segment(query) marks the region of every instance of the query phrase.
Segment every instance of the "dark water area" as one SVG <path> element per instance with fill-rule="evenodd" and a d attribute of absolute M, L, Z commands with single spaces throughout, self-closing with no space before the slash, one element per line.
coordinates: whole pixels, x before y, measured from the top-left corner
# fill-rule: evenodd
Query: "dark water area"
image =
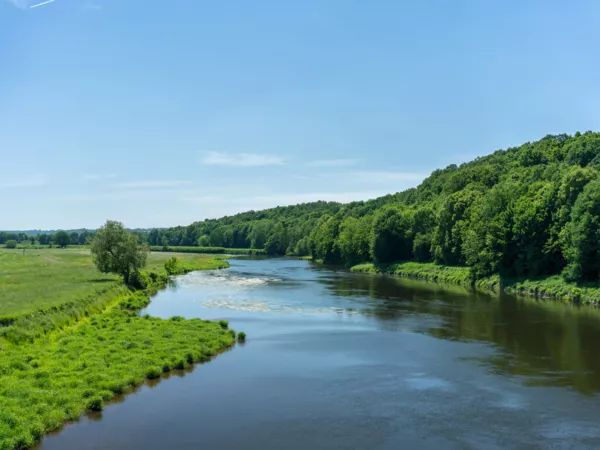
<path fill-rule="evenodd" d="M 449 286 L 358 274 L 287 259 L 235 260 L 229 270 L 192 273 L 178 279 L 172 287 L 158 294 L 144 313 L 166 318 L 176 315 L 229 320 L 231 327 L 248 335 L 247 342 L 185 373 L 176 373 L 157 383 L 148 384 L 98 414 L 85 418 L 42 440 L 41 449 L 155 449 L 178 448 L 283 450 L 287 449 L 409 449 L 600 448 L 600 311 L 509 296 L 490 296 Z"/>

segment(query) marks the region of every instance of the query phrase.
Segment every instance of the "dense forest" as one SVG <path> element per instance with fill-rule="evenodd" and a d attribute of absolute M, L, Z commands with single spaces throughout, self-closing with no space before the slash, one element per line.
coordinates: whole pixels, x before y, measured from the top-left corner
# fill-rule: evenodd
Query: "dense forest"
<path fill-rule="evenodd" d="M 470 162 L 435 171 L 417 187 L 373 200 L 346 204 L 319 202 L 248 212 L 215 220 L 208 220 L 181 227 L 152 231 L 144 235 L 150 245 L 191 245 L 239 248 L 264 248 L 272 255 L 310 255 L 327 263 L 351 266 L 368 260 L 379 264 L 410 260 L 448 265 L 469 266 L 474 279 L 496 273 L 508 276 L 537 276 L 561 273 L 569 281 L 596 281 L 600 275 L 600 133 L 587 132 L 573 135 L 549 135 L 536 142 L 498 151 Z"/>

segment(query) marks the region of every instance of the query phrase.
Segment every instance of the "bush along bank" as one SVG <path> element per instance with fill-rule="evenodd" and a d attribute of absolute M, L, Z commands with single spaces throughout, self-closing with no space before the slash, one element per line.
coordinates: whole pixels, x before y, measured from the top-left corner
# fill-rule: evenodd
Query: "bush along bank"
<path fill-rule="evenodd" d="M 59 428 L 67 421 L 76 420 L 86 411 L 102 409 L 114 396 L 124 394 L 147 379 L 155 378 L 174 369 L 183 369 L 196 362 L 203 362 L 235 344 L 236 332 L 228 328 L 227 322 L 214 322 L 176 317 L 166 320 L 139 315 L 137 310 L 150 303 L 149 294 L 166 285 L 168 278 L 161 274 L 146 274 L 144 280 L 150 280 L 145 291 L 118 291 L 121 295 L 113 297 L 101 312 L 83 311 L 73 324 L 46 333 L 40 332 L 34 338 L 21 340 L 0 339 L 0 450 L 24 449 L 33 445 L 46 433 Z M 240 340 L 245 340 L 245 334 L 239 333 Z"/>
<path fill-rule="evenodd" d="M 263 249 L 254 249 L 215 247 L 178 246 L 160 246 L 152 245 L 149 250 L 156 252 L 167 252 L 188 253 L 211 254 L 247 255 L 267 255 L 267 252 Z"/>
<path fill-rule="evenodd" d="M 443 266 L 431 263 L 401 262 L 392 264 L 378 265 L 371 263 L 360 264 L 350 268 L 352 272 L 363 273 L 382 274 L 442 283 L 454 284 L 477 289 L 486 292 L 498 292 L 503 291 L 510 294 L 596 305 L 600 305 L 600 287 L 597 283 L 579 284 L 566 282 L 561 276 L 542 277 L 531 279 L 514 279 L 506 278 L 502 279 L 496 275 L 473 281 L 468 267 Z"/>
<path fill-rule="evenodd" d="M 189 260 L 181 260 L 176 257 L 171 257 L 164 263 L 165 270 L 169 276 L 181 275 L 198 270 L 209 270 L 224 269 L 230 267 L 229 263 L 227 261 L 220 259 L 211 259 Z"/>

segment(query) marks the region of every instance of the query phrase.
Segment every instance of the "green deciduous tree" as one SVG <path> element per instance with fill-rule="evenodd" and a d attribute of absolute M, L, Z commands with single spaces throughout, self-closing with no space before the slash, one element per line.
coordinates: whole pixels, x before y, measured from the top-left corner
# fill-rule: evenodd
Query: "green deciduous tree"
<path fill-rule="evenodd" d="M 564 272 L 565 278 L 575 281 L 591 281 L 600 279 L 600 180 L 596 179 L 588 184 L 578 198 L 573 208 L 570 222 L 567 226 L 565 257 L 569 263 Z"/>
<path fill-rule="evenodd" d="M 412 253 L 413 243 L 411 225 L 408 215 L 402 210 L 396 207 L 390 207 L 377 212 L 374 218 L 370 250 L 373 260 L 377 263 L 388 263 L 396 261 L 412 259 Z"/>
<path fill-rule="evenodd" d="M 59 231 L 54 235 L 53 239 L 54 243 L 61 248 L 65 248 L 67 246 L 71 243 L 71 238 L 69 234 L 67 232 L 63 231 Z"/>
<path fill-rule="evenodd" d="M 123 276 L 124 282 L 128 285 L 133 275 L 138 273 L 140 269 L 144 267 L 146 263 L 148 254 L 148 247 L 144 244 L 139 244 L 137 236 L 127 231 L 121 222 L 108 220 L 105 225 L 98 230 L 92 242 L 91 251 L 94 257 L 94 262 L 99 270 L 104 273 L 115 273 Z"/>

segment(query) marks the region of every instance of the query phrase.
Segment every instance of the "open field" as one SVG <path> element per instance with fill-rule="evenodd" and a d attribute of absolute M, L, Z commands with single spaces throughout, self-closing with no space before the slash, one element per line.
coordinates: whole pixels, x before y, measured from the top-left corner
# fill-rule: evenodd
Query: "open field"
<path fill-rule="evenodd" d="M 146 272 L 149 283 L 145 291 L 130 291 L 117 276 L 100 274 L 95 267 L 89 250 L 82 248 L 60 249 L 0 250 L 0 450 L 24 449 L 33 445 L 47 432 L 61 427 L 65 421 L 75 420 L 85 411 L 102 409 L 105 401 L 127 392 L 148 378 L 157 378 L 173 369 L 182 369 L 195 362 L 206 360 L 234 344 L 237 333 L 229 329 L 225 320 L 219 323 L 175 317 L 170 320 L 138 316 L 137 310 L 151 302 L 149 296 L 166 285 L 168 280 L 164 264 L 167 259 L 177 256 L 174 273 L 229 267 L 226 261 L 196 254 L 152 253 L 149 258 Z"/>
<path fill-rule="evenodd" d="M 63 249 L 54 248 L 22 250 L 0 249 L 0 317 L 16 315 L 30 312 L 34 310 L 78 300 L 93 294 L 99 294 L 121 283 L 120 277 L 113 274 L 103 274 L 98 271 L 93 263 L 89 249 L 80 247 Z M 148 262 L 147 270 L 164 273 L 164 261 L 173 256 L 183 260 L 193 260 L 201 263 L 198 269 L 221 268 L 210 256 L 193 254 L 175 253 L 151 253 Z"/>

